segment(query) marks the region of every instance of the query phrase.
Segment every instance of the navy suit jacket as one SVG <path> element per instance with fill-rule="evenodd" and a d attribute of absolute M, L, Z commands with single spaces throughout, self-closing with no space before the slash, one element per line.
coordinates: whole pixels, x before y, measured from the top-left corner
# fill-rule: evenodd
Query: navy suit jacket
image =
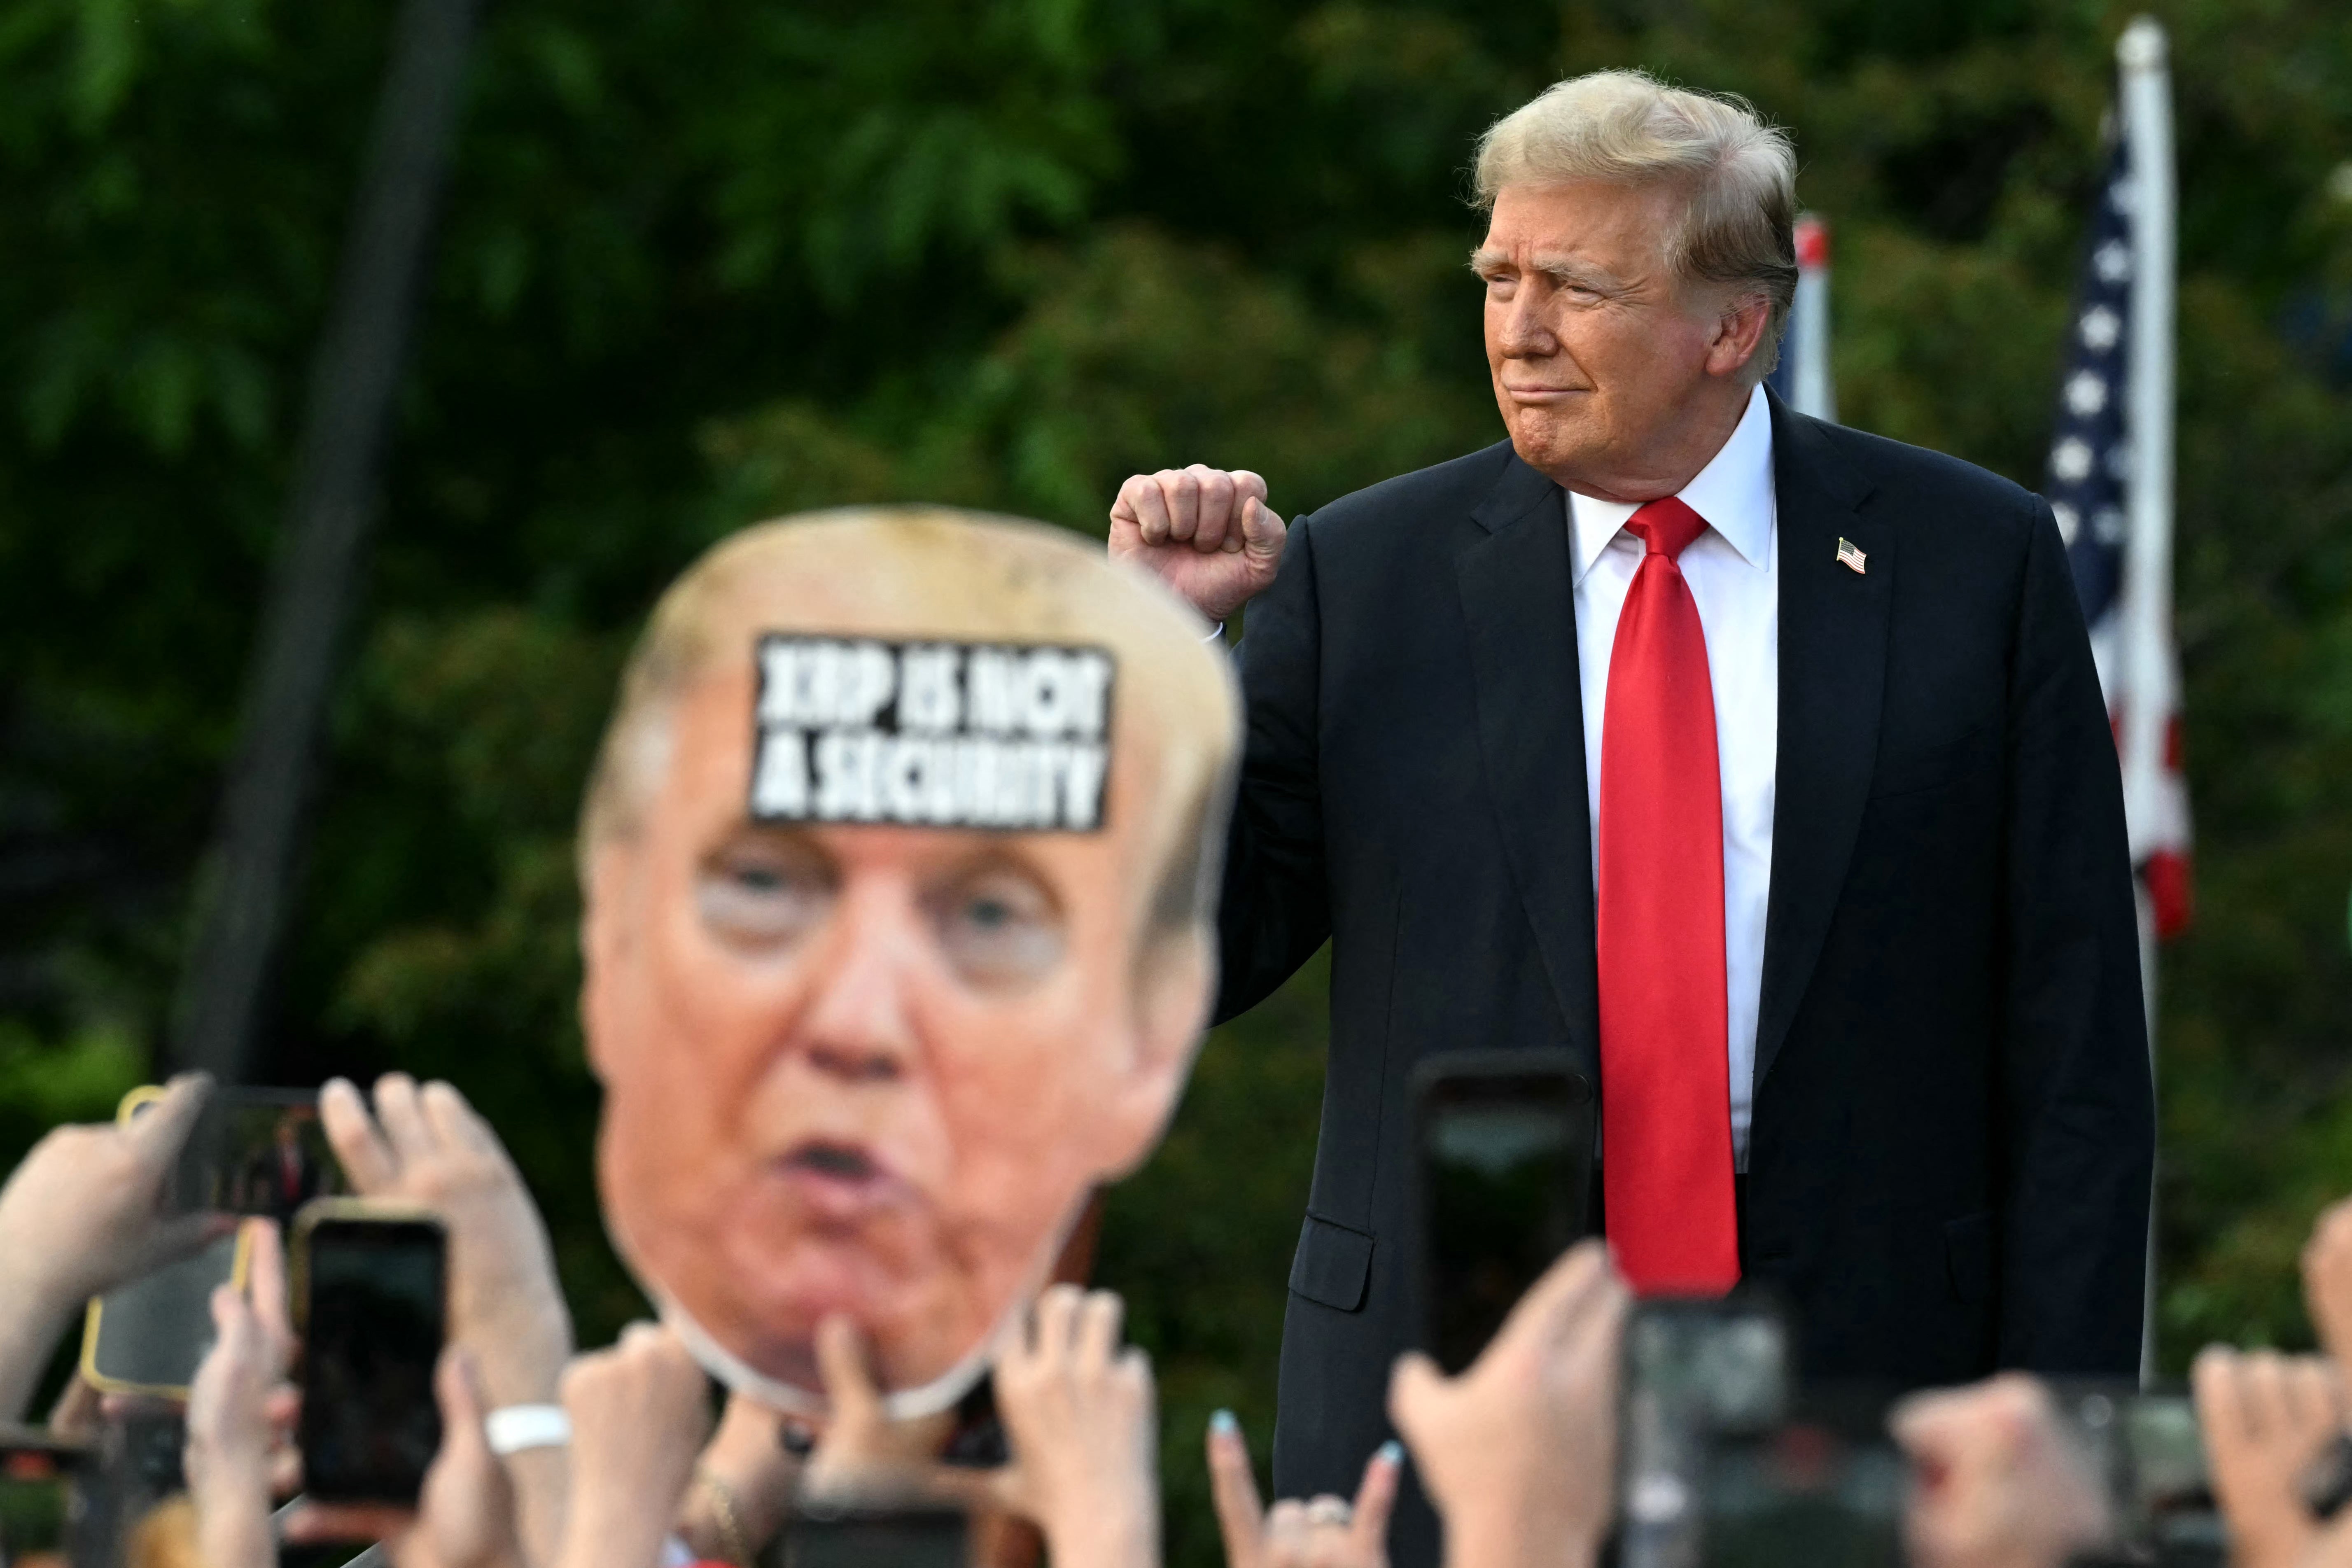
<path fill-rule="evenodd" d="M 2137 1371 L 2155 1130 L 2116 755 L 2059 533 L 2043 500 L 1969 464 L 1799 416 L 1771 402 L 1780 544 L 1780 700 L 1776 806 L 1741 1260 L 1795 1307 L 1806 1375 L 1949 1384 L 2011 1365 L 2054 1373 L 2129 1374 Z M 1329 1057 L 1318 1153 L 1284 1328 L 1274 1474 L 1280 1495 L 1348 1494 L 1384 1436 L 1388 1367 L 1416 1339 L 1409 1226 L 1414 1064 L 1457 1047 L 1565 1047 L 1600 1074 L 1591 839 L 1565 493 L 1504 444 L 1350 495 L 1294 523 L 1276 581 L 1251 605 L 1238 655 L 1249 729 L 1221 906 L 1222 1017 L 1255 1005 L 1328 939 L 1332 942 Z M 1399 1516 L 1399 1563 L 1433 1561 L 1434 1523 L 1417 1499 Z M 1841 538 L 1866 552 L 1862 574 L 1835 560 Z"/>

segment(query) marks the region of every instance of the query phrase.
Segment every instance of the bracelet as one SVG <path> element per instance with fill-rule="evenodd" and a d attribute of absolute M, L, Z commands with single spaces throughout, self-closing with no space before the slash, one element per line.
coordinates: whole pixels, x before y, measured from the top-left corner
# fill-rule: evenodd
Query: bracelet
<path fill-rule="evenodd" d="M 743 1530 L 733 1489 L 708 1467 L 698 1461 L 692 1479 L 709 1496 L 719 1541 L 720 1561 L 748 1568 L 753 1557 Z"/>
<path fill-rule="evenodd" d="M 492 1410 L 483 1419 L 487 1444 L 494 1454 L 503 1458 L 527 1450 L 567 1446 L 572 1436 L 572 1421 L 562 1405 L 540 1404 L 510 1405 Z"/>

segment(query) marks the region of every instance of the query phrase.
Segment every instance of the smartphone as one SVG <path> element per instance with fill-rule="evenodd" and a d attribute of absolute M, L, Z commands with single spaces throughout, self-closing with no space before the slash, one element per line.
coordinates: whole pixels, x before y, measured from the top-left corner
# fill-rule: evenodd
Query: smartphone
<path fill-rule="evenodd" d="M 80 1363 L 83 1378 L 103 1393 L 183 1401 L 214 1336 L 209 1303 L 213 1291 L 223 1283 L 244 1287 L 250 1239 L 241 1230 L 215 1239 L 198 1253 L 155 1270 L 90 1301 L 86 1311 Z M 151 1084 L 131 1089 L 118 1105 L 117 1122 L 127 1123 L 148 1111 L 165 1091 Z"/>
<path fill-rule="evenodd" d="M 1832 1426 L 1798 1420 L 1759 1434 L 1719 1436 L 1711 1446 L 1702 1494 L 1698 1568 L 1780 1568 L 1801 1563 L 1811 1568 L 1903 1568 L 1902 1522 L 1909 1479 L 1908 1461 L 1885 1436 L 1863 1437 Z"/>
<path fill-rule="evenodd" d="M 1627 1568 L 1696 1568 L 1707 1530 L 1702 1501 L 1714 1479 L 1710 1469 L 1725 1442 L 1759 1438 L 1776 1429 L 1789 1415 L 1793 1384 L 1788 1321 L 1775 1300 L 1759 1291 L 1729 1298 L 1647 1300 L 1638 1304 L 1628 1321 L 1621 1350 L 1620 1442 L 1621 1563 Z"/>
<path fill-rule="evenodd" d="M 951 1504 L 936 1500 L 896 1502 L 874 1500 L 847 1504 L 828 1505 L 803 1501 L 796 1504 L 769 1560 L 773 1568 L 966 1568 L 971 1553 L 971 1520 L 966 1512 Z"/>
<path fill-rule="evenodd" d="M 171 1212 L 213 1211 L 268 1217 L 287 1228 L 299 1210 L 311 1199 L 345 1194 L 347 1189 L 320 1119 L 315 1089 L 217 1087 L 206 1097 L 167 1184 L 165 1201 Z"/>
<path fill-rule="evenodd" d="M 291 1258 L 297 1325 L 303 1340 L 299 1436 L 306 1494 L 320 1500 L 414 1504 L 442 1436 L 434 1374 L 446 1331 L 446 1232 L 433 1212 L 415 1206 L 347 1198 L 313 1200 L 296 1216 Z"/>
<path fill-rule="evenodd" d="M 2224 1529 L 2210 1487 L 2195 1407 L 2185 1393 L 2141 1393 L 2129 1384 L 2063 1379 L 2053 1387 L 2063 1425 L 2087 1470 L 2106 1491 L 2111 1538 L 2079 1560 L 2086 1563 L 2212 1564 L 2217 1568 L 2228 1557 Z"/>
<path fill-rule="evenodd" d="M 41 1429 L 0 1424 L 0 1568 L 111 1568 L 92 1531 L 100 1523 L 90 1495 L 95 1457 L 87 1446 L 55 1438 Z"/>
<path fill-rule="evenodd" d="M 1523 1294 L 1559 1255 L 1585 1236 L 1597 1129 L 1593 1085 L 1567 1051 L 1447 1051 L 1424 1061 L 1415 1074 L 1419 1275 L 1426 1346 L 1445 1371 L 1458 1373 L 1475 1361 Z"/>

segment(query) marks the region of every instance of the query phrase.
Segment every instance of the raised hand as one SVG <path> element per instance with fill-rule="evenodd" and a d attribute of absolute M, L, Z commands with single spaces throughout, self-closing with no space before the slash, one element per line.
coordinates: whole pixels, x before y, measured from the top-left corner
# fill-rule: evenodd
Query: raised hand
<path fill-rule="evenodd" d="M 786 1417 L 737 1392 L 728 1398 L 718 1427 L 695 1465 L 693 1483 L 677 1519 L 677 1533 L 700 1560 L 751 1567 L 781 1528 L 802 1468 L 802 1459 L 785 1447 Z"/>
<path fill-rule="evenodd" d="M 2070 1447 L 2047 1387 L 2029 1375 L 2011 1372 L 1978 1384 L 1914 1395 L 1898 1405 L 1890 1419 L 1892 1433 L 1911 1459 L 1916 1478 L 1905 1523 L 1910 1562 L 1919 1568 L 2061 1568 L 2076 1552 L 2097 1545 L 2110 1529 L 2105 1493 Z"/>
<path fill-rule="evenodd" d="M 189 1254 L 236 1227 L 236 1216 L 210 1214 L 167 1216 L 160 1212 L 162 1190 L 211 1088 L 205 1074 L 174 1077 L 162 1100 L 126 1123 L 59 1126 L 38 1142 L 0 1190 L 0 1420 L 19 1416 L 59 1331 L 86 1300 Z"/>
<path fill-rule="evenodd" d="M 208 1568 L 270 1568 L 277 1554 L 270 1527 L 273 1492 L 291 1479 L 287 1436 L 295 1414 L 292 1391 L 284 1382 L 296 1348 L 287 1319 L 282 1255 L 275 1226 L 254 1220 L 247 1290 L 225 1284 L 215 1289 L 210 1305 L 216 1337 L 191 1384 L 184 1464 L 196 1518 L 196 1538 Z"/>
<path fill-rule="evenodd" d="M 373 1108 L 357 1089 L 339 1078 L 323 1086 L 320 1099 L 321 1123 L 353 1188 L 362 1195 L 402 1199 L 428 1205 L 441 1215 L 449 1234 L 450 1339 L 466 1349 L 488 1408 L 552 1403 L 572 1347 L 572 1324 L 557 1278 L 546 1229 L 524 1183 L 493 1131 L 454 1087 L 440 1081 L 419 1086 L 404 1073 L 379 1079 Z M 533 1563 L 551 1562 L 562 1540 L 568 1474 L 562 1449 L 546 1447 L 511 1455 L 503 1465 L 514 1480 L 523 1545 Z"/>
<path fill-rule="evenodd" d="M 442 1444 L 425 1474 L 416 1509 L 380 1504 L 324 1504 L 304 1500 L 279 1517 L 280 1539 L 290 1543 L 349 1543 L 371 1540 L 382 1542 L 394 1568 L 524 1568 L 525 1560 L 517 1532 L 515 1489 L 506 1470 L 488 1445 L 484 1426 L 486 1411 L 470 1355 L 459 1345 L 448 1344 L 437 1362 L 434 1387 L 442 1419 Z"/>
<path fill-rule="evenodd" d="M 1412 1352 L 1397 1361 L 1390 1385 L 1390 1415 L 1414 1458 L 1422 1480 L 1446 1526 L 1450 1568 L 1527 1568 L 1535 1563 L 1583 1568 L 1594 1562 L 1611 1518 L 1616 1459 L 1618 1348 L 1631 1298 L 1597 1240 L 1572 1248 L 1529 1289 L 1475 1363 L 1450 1379 L 1425 1355 Z"/>
<path fill-rule="evenodd" d="M 435 1208 L 450 1230 L 451 1337 L 474 1355 L 486 1396 L 493 1406 L 551 1401 L 571 1350 L 571 1325 L 556 1278 L 547 1232 L 524 1184 L 495 1134 L 453 1086 L 438 1081 L 419 1086 L 405 1075 L 393 1072 L 376 1083 L 373 1113 L 352 1084 L 331 1079 L 320 1094 L 321 1123 L 353 1187 L 364 1196 L 404 1199 Z"/>
<path fill-rule="evenodd" d="M 630 1324 L 614 1348 L 575 1359 L 562 1378 L 563 1403 L 572 1420 L 571 1500 L 559 1568 L 651 1568 L 657 1563 L 710 1426 L 707 1377 L 671 1331 L 647 1323 Z"/>
<path fill-rule="evenodd" d="M 923 1490 L 938 1480 L 937 1457 L 953 1432 L 956 1417 L 952 1410 L 905 1420 L 891 1418 L 869 1367 L 866 1345 L 854 1321 L 836 1314 L 819 1323 L 815 1347 L 827 1407 L 820 1435 L 803 1476 L 803 1490 L 814 1498 L 848 1499 L 868 1494 L 892 1495 Z"/>
<path fill-rule="evenodd" d="M 1222 623 L 1273 581 L 1286 538 L 1286 523 L 1266 505 L 1266 486 L 1260 475 L 1245 470 L 1229 471 L 1196 466 L 1131 476 L 1122 485 L 1110 511 L 1109 552 L 1113 558 L 1133 561 L 1151 571 L 1211 622 Z"/>
<path fill-rule="evenodd" d="M 1402 1447 L 1393 1441 L 1383 1445 L 1368 1463 L 1353 1502 L 1332 1495 L 1281 1500 L 1268 1511 L 1261 1503 L 1245 1437 L 1228 1412 L 1219 1412 L 1209 1429 L 1206 1445 L 1214 1503 L 1230 1568 L 1387 1568 L 1387 1531 L 1402 1473 Z"/>
<path fill-rule="evenodd" d="M 2309 1315 L 2324 1348 L 2347 1375 L 2352 1375 L 2352 1197 L 2336 1203 L 2321 1215 L 2303 1252 L 2301 1261 Z"/>
<path fill-rule="evenodd" d="M 1013 1465 L 996 1478 L 997 1500 L 1040 1527 L 1052 1563 L 1114 1568 L 1152 1568 L 1159 1562 L 1156 1393 L 1145 1352 L 1121 1343 L 1123 1303 L 1117 1294 L 1058 1283 L 1043 1292 L 1020 1332 L 999 1352 L 993 1376 L 996 1405 L 1013 1449 Z"/>
<path fill-rule="evenodd" d="M 2313 1550 L 2322 1534 L 2297 1491 L 2299 1478 L 2343 1425 L 2340 1381 L 2333 1364 L 2322 1357 L 2284 1355 L 2267 1351 L 2242 1352 L 2213 1345 L 2200 1353 L 2192 1368 L 2192 1385 L 2214 1493 L 2228 1528 L 2236 1568 L 2295 1568 Z"/>

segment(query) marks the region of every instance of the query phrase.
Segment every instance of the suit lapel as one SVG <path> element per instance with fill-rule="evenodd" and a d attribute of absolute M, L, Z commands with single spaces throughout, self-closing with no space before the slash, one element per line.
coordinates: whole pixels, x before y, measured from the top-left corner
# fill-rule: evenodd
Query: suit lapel
<path fill-rule="evenodd" d="M 1476 530 L 1455 555 L 1457 580 L 1472 653 L 1477 734 L 1508 862 L 1574 1048 L 1597 1068 L 1599 1059 L 1591 835 L 1565 492 L 1513 455 L 1492 490 L 1470 514 Z"/>
<path fill-rule="evenodd" d="M 1839 456 L 1815 421 L 1790 414 L 1775 396 L 1771 401 L 1779 542 L 1780 679 L 1775 816 L 1754 1079 L 1759 1094 L 1813 972 L 1843 883 L 1869 792 L 1882 708 L 1889 614 L 1897 561 L 1895 531 L 1858 510 L 1871 486 Z M 1838 559 L 1841 539 L 1864 551 L 1865 570 L 1859 574 Z"/>

